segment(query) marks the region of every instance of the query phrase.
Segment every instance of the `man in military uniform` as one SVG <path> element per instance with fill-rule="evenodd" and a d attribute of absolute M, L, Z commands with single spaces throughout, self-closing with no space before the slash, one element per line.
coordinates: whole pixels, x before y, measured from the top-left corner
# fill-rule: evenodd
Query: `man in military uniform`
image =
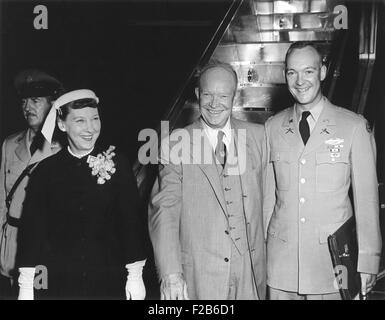
<path fill-rule="evenodd" d="M 28 125 L 28 129 L 7 137 L 3 143 L 1 155 L 0 188 L 0 280 L 0 298 L 8 298 L 13 295 L 12 289 L 15 277 L 15 260 L 17 244 L 17 229 L 25 194 L 25 188 L 28 182 L 28 176 L 16 183 L 18 179 L 26 168 L 33 169 L 33 165 L 56 152 L 60 149 L 58 144 L 49 144 L 40 133 L 41 128 L 54 100 L 63 92 L 62 84 L 58 80 L 44 72 L 34 69 L 22 71 L 15 78 L 15 86 L 21 100 L 22 110 Z"/>
<path fill-rule="evenodd" d="M 269 200 L 265 202 L 265 218 L 268 223 L 267 238 L 267 261 L 269 294 L 271 299 L 340 299 L 326 237 L 334 232 L 353 215 L 353 209 L 348 193 L 352 186 L 359 249 L 358 270 L 361 276 L 362 290 L 365 295 L 374 286 L 379 267 L 381 248 L 381 238 L 379 226 L 378 197 L 376 169 L 376 153 L 373 135 L 368 128 L 366 120 L 361 116 L 332 104 L 321 94 L 321 81 L 326 77 L 326 68 L 318 51 L 309 43 L 294 43 L 287 52 L 285 61 L 286 67 L 285 74 L 288 88 L 295 100 L 295 105 L 279 113 L 268 120 L 265 125 L 269 151 L 268 190 Z"/>

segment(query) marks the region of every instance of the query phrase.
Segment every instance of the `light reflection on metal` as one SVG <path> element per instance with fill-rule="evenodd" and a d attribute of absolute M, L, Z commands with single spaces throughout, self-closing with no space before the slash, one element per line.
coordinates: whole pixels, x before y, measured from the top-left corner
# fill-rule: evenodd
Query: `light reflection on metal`
<path fill-rule="evenodd" d="M 332 9 L 343 1 L 335 0 L 283 0 L 271 1 L 249 0 L 243 5 L 239 15 L 235 16 L 228 29 L 229 31 L 214 52 L 212 58 L 229 63 L 234 67 L 239 79 L 238 91 L 235 100 L 235 108 L 246 108 L 256 110 L 273 110 L 277 111 L 286 107 L 291 103 L 291 97 L 286 88 L 284 73 L 284 61 L 287 50 L 293 41 L 314 41 L 322 54 L 324 63 L 328 63 L 328 58 L 335 31 L 333 24 L 334 14 Z"/>

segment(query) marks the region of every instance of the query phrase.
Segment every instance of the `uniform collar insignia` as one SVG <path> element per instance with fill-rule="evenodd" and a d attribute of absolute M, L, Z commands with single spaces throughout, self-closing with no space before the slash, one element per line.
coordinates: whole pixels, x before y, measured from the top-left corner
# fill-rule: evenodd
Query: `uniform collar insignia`
<path fill-rule="evenodd" d="M 287 127 L 285 134 L 290 133 L 288 132 L 293 133 L 294 133 L 293 128 L 289 127 L 288 129 Z"/>

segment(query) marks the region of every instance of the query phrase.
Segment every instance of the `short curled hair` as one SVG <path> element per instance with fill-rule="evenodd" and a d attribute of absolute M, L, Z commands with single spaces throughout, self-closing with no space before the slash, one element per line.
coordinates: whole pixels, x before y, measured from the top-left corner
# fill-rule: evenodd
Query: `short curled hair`
<path fill-rule="evenodd" d="M 237 74 L 231 65 L 227 63 L 222 62 L 218 60 L 212 59 L 204 66 L 198 71 L 198 85 L 200 88 L 200 84 L 201 78 L 205 72 L 211 69 L 215 68 L 219 68 L 223 69 L 227 71 L 233 76 L 235 83 L 235 88 L 239 87 L 238 86 L 238 78 Z"/>
<path fill-rule="evenodd" d="M 70 111 L 70 109 L 82 109 L 88 107 L 95 108 L 99 108 L 99 106 L 97 102 L 93 99 L 89 98 L 83 98 L 85 99 L 80 99 L 73 101 L 70 102 L 60 107 L 58 111 L 58 115 L 59 119 L 64 120 L 65 120 L 68 115 Z"/>

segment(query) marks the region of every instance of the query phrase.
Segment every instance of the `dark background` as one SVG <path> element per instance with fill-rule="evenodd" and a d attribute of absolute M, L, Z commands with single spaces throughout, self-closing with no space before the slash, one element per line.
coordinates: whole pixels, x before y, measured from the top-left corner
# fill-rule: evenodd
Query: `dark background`
<path fill-rule="evenodd" d="M 0 141 L 10 134 L 26 129 L 19 100 L 13 83 L 15 75 L 21 70 L 32 67 L 44 70 L 60 79 L 67 90 L 86 88 L 94 90 L 100 100 L 102 121 L 102 133 L 100 138 L 103 143 L 117 146 L 120 152 L 125 153 L 133 164 L 137 157 L 137 150 L 141 143 L 137 142 L 138 132 L 144 128 L 156 128 L 166 111 L 170 107 L 198 61 L 224 16 L 231 2 L 227 0 L 171 0 L 69 1 L 32 1 L 0 0 Z M 150 255 L 144 274 L 147 292 L 147 299 L 159 299 L 159 290 L 152 256 Z M 36 30 L 32 24 L 37 15 L 33 13 L 34 7 L 39 4 L 45 5 L 48 10 L 48 30 Z"/>
<path fill-rule="evenodd" d="M 119 147 L 134 162 L 139 144 L 137 140 L 138 132 L 144 128 L 155 128 L 160 122 L 161 117 L 174 101 L 180 89 L 193 69 L 222 19 L 230 3 L 228 0 L 172 0 L 67 1 L 14 1 L 1 0 L 1 30 L 0 57 L 1 61 L 0 90 L 0 141 L 10 134 L 24 129 L 25 125 L 20 106 L 13 83 L 14 76 L 18 71 L 32 67 L 40 68 L 57 76 L 64 84 L 67 90 L 86 88 L 94 90 L 99 97 L 102 108 L 102 141 Z M 48 10 L 48 30 L 36 30 L 33 26 L 34 17 L 38 16 L 32 12 L 37 4 L 45 5 Z"/>

